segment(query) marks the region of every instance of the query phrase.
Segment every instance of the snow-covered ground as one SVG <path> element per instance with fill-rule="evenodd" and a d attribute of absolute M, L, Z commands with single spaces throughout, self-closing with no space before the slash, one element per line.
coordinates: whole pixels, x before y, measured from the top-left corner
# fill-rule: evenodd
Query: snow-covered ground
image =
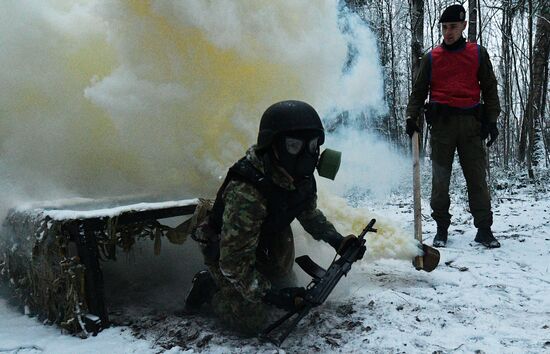
<path fill-rule="evenodd" d="M 340 291 L 303 320 L 280 348 L 256 339 L 244 339 L 220 327 L 208 316 L 182 316 L 171 311 L 155 310 L 129 320 L 120 316 L 119 325 L 105 330 L 94 337 L 82 339 L 64 334 L 56 327 L 46 326 L 20 313 L 0 297 L 0 353 L 167 353 L 196 352 L 225 353 L 229 352 L 272 353 L 278 352 L 415 353 L 549 353 L 550 348 L 550 194 L 544 183 L 533 185 L 519 182 L 493 183 L 498 189 L 493 190 L 494 230 L 502 245 L 501 249 L 488 250 L 473 242 L 475 234 L 462 188 L 455 188 L 452 203 L 453 223 L 447 248 L 441 250 L 441 263 L 433 273 L 417 272 L 408 261 L 383 260 L 355 265 L 348 277 L 339 284 Z M 373 210 L 409 227 L 413 221 L 409 195 L 396 195 L 386 203 L 369 205 Z M 435 227 L 428 214 L 429 206 L 424 190 L 423 210 L 425 217 L 424 230 L 426 241 L 430 245 Z"/>

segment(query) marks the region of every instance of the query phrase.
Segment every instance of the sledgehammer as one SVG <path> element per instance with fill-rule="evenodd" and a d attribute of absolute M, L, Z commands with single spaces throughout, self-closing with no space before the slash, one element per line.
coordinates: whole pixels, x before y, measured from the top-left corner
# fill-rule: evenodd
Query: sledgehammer
<path fill-rule="evenodd" d="M 413 172 L 413 184 L 414 216 L 414 231 L 415 237 L 420 243 L 422 245 L 423 255 L 415 257 L 413 261 L 413 266 L 418 270 L 423 270 L 427 272 L 430 272 L 436 268 L 440 259 L 440 254 L 438 250 L 422 243 L 422 232 L 421 209 L 421 195 L 420 176 L 419 153 L 419 134 L 414 131 L 412 138 Z"/>

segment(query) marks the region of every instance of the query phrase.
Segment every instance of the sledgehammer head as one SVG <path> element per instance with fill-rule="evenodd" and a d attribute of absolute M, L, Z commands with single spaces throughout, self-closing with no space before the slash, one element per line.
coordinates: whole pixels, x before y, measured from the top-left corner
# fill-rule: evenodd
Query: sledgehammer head
<path fill-rule="evenodd" d="M 440 258 L 440 254 L 438 250 L 434 248 L 424 244 L 422 244 L 423 255 L 415 257 L 413 261 L 413 265 L 417 271 L 423 270 L 427 272 L 431 272 L 436 268 L 439 263 Z"/>

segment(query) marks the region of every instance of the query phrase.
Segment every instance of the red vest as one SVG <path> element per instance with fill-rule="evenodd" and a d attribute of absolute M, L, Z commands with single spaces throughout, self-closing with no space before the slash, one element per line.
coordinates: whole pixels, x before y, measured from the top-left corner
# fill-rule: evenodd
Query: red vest
<path fill-rule="evenodd" d="M 435 102 L 458 108 L 469 108 L 475 106 L 480 103 L 480 87 L 478 78 L 479 60 L 479 46 L 475 43 L 466 43 L 465 48 L 454 51 L 447 50 L 439 46 L 431 51 L 430 102 Z"/>

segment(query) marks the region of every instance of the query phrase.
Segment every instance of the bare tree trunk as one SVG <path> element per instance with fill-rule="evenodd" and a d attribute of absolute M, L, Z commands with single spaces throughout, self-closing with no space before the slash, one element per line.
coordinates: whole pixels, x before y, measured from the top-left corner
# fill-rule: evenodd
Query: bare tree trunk
<path fill-rule="evenodd" d="M 468 30 L 468 38 L 467 38 L 469 42 L 476 42 L 477 40 L 477 0 L 468 0 L 469 16 L 469 18 L 468 23 L 469 21 Z"/>
<path fill-rule="evenodd" d="M 524 67 L 521 66 L 521 61 L 517 58 L 519 54 L 512 36 L 510 42 L 512 46 L 511 55 L 512 53 L 513 69 L 513 73 L 512 77 L 515 79 L 516 93 L 519 99 L 519 106 L 525 109 L 526 103 L 524 97 L 527 90 L 522 83 L 528 82 L 525 79 Z M 516 117 L 518 126 L 515 128 L 516 134 L 513 146 L 517 147 L 517 156 L 519 162 L 524 162 L 526 146 L 524 124 L 526 115 L 524 111 L 520 118 Z"/>
<path fill-rule="evenodd" d="M 424 38 L 424 0 L 411 0 L 411 57 L 412 74 L 411 76 L 413 81 L 416 79 L 420 64 L 420 61 L 422 57 Z M 423 132 L 421 132 L 419 141 L 421 142 L 420 151 L 421 156 L 425 156 L 425 149 L 422 143 Z M 420 128 L 424 126 L 424 116 L 420 114 L 419 123 Z"/>
<path fill-rule="evenodd" d="M 502 58 L 500 64 L 500 69 L 501 73 L 503 90 L 502 91 L 503 102 L 502 111 L 504 123 L 504 133 L 505 137 L 504 142 L 504 167 L 508 169 L 510 156 L 510 134 L 511 136 L 510 119 L 511 104 L 512 98 L 512 87 L 510 69 L 511 71 L 511 61 L 510 50 L 511 45 L 513 16 L 510 1 L 508 0 L 504 0 L 503 3 L 502 28 Z"/>
<path fill-rule="evenodd" d="M 546 168 L 550 167 L 550 155 L 548 137 L 547 126 L 544 119 L 547 106 L 547 98 L 549 79 L 549 70 L 548 65 L 546 65 L 544 79 L 542 87 L 542 104 L 540 118 L 540 122 L 541 132 L 545 150 L 545 156 Z"/>
<path fill-rule="evenodd" d="M 527 132 L 526 132 L 528 136 L 527 141 L 528 152 L 527 153 L 527 160 L 528 174 L 530 178 L 534 178 L 533 168 L 532 167 L 534 128 L 534 124 L 533 120 L 534 116 L 532 108 L 532 98 L 531 93 L 533 90 L 533 82 L 534 84 L 533 72 L 533 4 L 532 0 L 529 0 L 528 3 L 529 14 L 528 21 L 528 26 L 529 30 L 528 32 L 529 38 L 528 42 L 529 56 L 529 93 L 527 103 L 528 101 L 527 116 Z"/>
<path fill-rule="evenodd" d="M 429 32 L 430 46 L 433 47 L 434 45 L 434 22 L 432 16 L 433 13 L 435 13 L 433 8 L 432 10 L 430 6 L 430 1 L 428 0 L 426 4 L 427 21 L 428 21 L 429 27 Z"/>
<path fill-rule="evenodd" d="M 420 60 L 422 57 L 423 45 L 424 37 L 423 30 L 424 8 L 424 0 L 411 0 L 411 32 L 412 36 L 411 41 L 411 49 L 412 73 L 413 81 L 416 76 L 420 65 Z"/>
<path fill-rule="evenodd" d="M 530 161 L 530 176 L 533 176 L 532 165 L 538 163 L 538 159 L 535 155 L 536 149 L 535 143 L 540 139 L 540 127 L 541 115 L 545 102 L 543 102 L 544 92 L 544 79 L 548 64 L 550 44 L 550 24 L 549 20 L 550 10 L 548 6 L 548 0 L 540 1 L 537 13 L 537 19 L 535 39 L 531 52 L 531 84 L 528 99 L 529 109 L 528 111 L 530 124 L 529 141 L 529 152 L 528 161 Z"/>
<path fill-rule="evenodd" d="M 533 111 L 533 94 L 532 96 L 534 82 L 533 77 L 532 32 L 533 32 L 532 23 L 533 12 L 532 9 L 532 0 L 528 0 L 528 5 L 529 10 L 528 19 L 528 43 L 529 75 L 529 86 L 527 104 L 525 107 L 524 116 L 521 128 L 519 152 L 519 158 L 521 162 L 527 162 L 528 175 L 532 178 L 534 177 L 532 167 L 532 140 L 533 136 L 532 132 L 534 128 L 533 119 L 534 118 Z"/>
<path fill-rule="evenodd" d="M 383 67 L 384 77 L 384 91 L 387 98 L 386 101 L 390 106 L 390 112 L 385 115 L 385 125 L 387 132 L 388 142 L 391 142 L 393 138 L 392 129 L 392 115 L 391 106 L 393 101 L 389 71 L 393 69 L 393 67 L 388 67 L 391 65 L 389 54 L 390 50 L 387 39 L 388 33 L 387 23 L 388 21 L 384 8 L 384 4 L 385 0 L 376 0 L 376 11 L 378 15 L 379 41 L 379 47 L 381 50 L 381 62 Z"/>
<path fill-rule="evenodd" d="M 477 8 L 478 12 L 479 26 L 478 43 L 481 45 L 483 45 L 482 34 L 483 30 L 483 26 L 481 8 L 481 0 L 477 0 Z"/>
<path fill-rule="evenodd" d="M 394 18 L 393 17 L 393 11 L 392 0 L 386 0 L 386 5 L 388 17 L 388 28 L 390 43 L 390 59 L 391 69 L 390 73 L 391 81 L 391 95 L 390 106 L 392 125 L 390 128 L 390 136 L 392 141 L 396 143 L 398 142 L 398 136 L 397 101 L 397 82 L 396 75 L 397 69 L 395 61 L 395 47 L 393 25 Z"/>
<path fill-rule="evenodd" d="M 531 109 L 531 101 L 532 97 L 528 95 L 527 103 L 526 104 L 524 114 L 524 118 L 522 122 L 520 139 L 519 152 L 519 160 L 522 162 L 527 162 L 528 169 L 531 173 L 531 162 L 529 156 L 529 143 L 530 131 L 532 130 Z M 528 29 L 528 44 L 529 52 L 528 56 L 529 64 L 529 88 L 528 93 L 532 92 L 533 77 L 532 76 L 532 15 L 532 2 L 533 1 L 529 0 Z"/>

